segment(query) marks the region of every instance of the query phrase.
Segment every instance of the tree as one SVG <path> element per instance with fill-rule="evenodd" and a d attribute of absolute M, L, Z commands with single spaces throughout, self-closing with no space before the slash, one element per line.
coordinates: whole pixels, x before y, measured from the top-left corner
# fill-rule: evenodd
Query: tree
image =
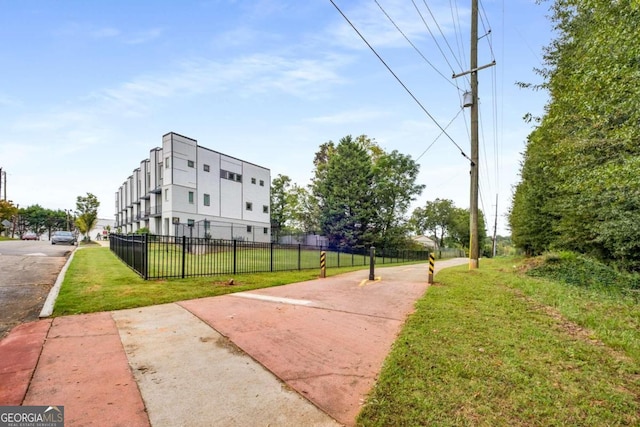
<path fill-rule="evenodd" d="M 84 234 L 87 241 L 90 241 L 90 232 L 96 225 L 98 217 L 98 208 L 100 204 L 96 196 L 88 192 L 86 196 L 77 196 L 76 208 L 78 216 L 75 223 L 79 231 Z"/>
<path fill-rule="evenodd" d="M 20 210 L 20 214 L 25 223 L 25 227 L 36 233 L 38 236 L 42 235 L 47 228 L 50 222 L 49 218 L 52 211 L 44 209 L 44 208 L 37 204 Z"/>
<path fill-rule="evenodd" d="M 448 229 L 449 233 L 450 246 L 460 247 L 468 249 L 470 246 L 470 213 L 468 209 L 457 208 L 453 208 L 451 215 L 451 223 Z M 490 239 L 487 239 L 486 225 L 483 212 L 479 209 L 478 214 L 478 236 L 480 244 L 479 246 L 482 252 L 486 255 L 491 254 L 490 245 Z"/>
<path fill-rule="evenodd" d="M 406 241 L 407 229 L 407 221 L 405 217 L 411 202 L 415 200 L 415 196 L 420 195 L 425 185 L 416 184 L 419 171 L 419 166 L 410 156 L 401 154 L 396 150 L 390 153 L 376 153 L 373 172 L 374 178 L 375 221 L 374 226 L 378 237 L 375 245 L 387 248 L 400 245 Z"/>
<path fill-rule="evenodd" d="M 57 230 L 65 230 L 67 227 L 67 213 L 64 211 L 59 209 L 54 211 L 54 210 L 47 209 L 47 219 L 45 225 L 50 240 L 52 231 Z"/>
<path fill-rule="evenodd" d="M 291 179 L 285 175 L 279 175 L 272 180 L 270 195 L 271 199 L 270 203 L 271 207 L 270 211 L 272 234 L 273 241 L 278 241 L 280 234 L 284 229 L 287 223 L 291 218 L 291 199 L 290 195 L 291 183 Z"/>
<path fill-rule="evenodd" d="M 557 36 L 545 50 L 545 67 L 538 71 L 545 81 L 540 87 L 549 91 L 550 99 L 538 126 L 529 136 L 521 171 L 521 181 L 515 189 L 509 219 L 514 244 L 532 255 L 552 248 L 567 249 L 593 255 L 629 269 L 640 270 L 640 248 L 635 244 L 638 240 L 638 215 L 637 178 L 640 174 L 640 165 L 636 160 L 640 155 L 640 88 L 637 82 L 640 65 L 640 43 L 637 36 L 637 24 L 640 20 L 640 4 L 630 0 L 554 0 L 550 9 Z"/>
<path fill-rule="evenodd" d="M 437 198 L 433 201 L 427 201 L 423 208 L 416 208 L 413 213 L 411 221 L 412 227 L 417 234 L 422 234 L 429 233 L 438 243 L 441 247 L 445 247 L 444 239 L 450 232 L 453 225 L 453 216 L 455 207 L 453 201 L 448 199 L 441 199 Z"/>
<path fill-rule="evenodd" d="M 4 200 L 0 200 L 0 231 L 5 231 L 5 226 L 1 223 L 6 220 L 12 223 L 18 214 L 19 209 L 15 206 L 14 206 L 12 201 Z"/>
<path fill-rule="evenodd" d="M 320 232 L 319 217 L 320 219 L 320 210 L 317 197 L 316 199 L 312 193 L 310 188 L 304 188 L 294 184 L 291 191 L 292 203 L 292 227 L 306 233 L 312 233 L 316 234 Z"/>
<path fill-rule="evenodd" d="M 368 153 L 349 135 L 341 139 L 334 152 L 326 157 L 326 163 L 316 163 L 316 178 L 313 185 L 314 195 L 318 198 L 320 213 L 320 225 L 322 233 L 328 238 L 331 247 L 341 249 L 359 247 L 370 245 L 372 241 L 371 230 L 372 221 L 375 216 L 372 189 L 374 181 L 372 161 Z"/>

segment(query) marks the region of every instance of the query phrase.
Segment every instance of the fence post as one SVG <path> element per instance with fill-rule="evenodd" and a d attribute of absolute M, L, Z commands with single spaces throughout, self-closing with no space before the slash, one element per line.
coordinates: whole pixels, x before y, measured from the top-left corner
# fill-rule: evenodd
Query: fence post
<path fill-rule="evenodd" d="M 274 244 L 273 240 L 270 245 L 270 271 L 272 272 L 274 271 L 273 266 L 274 245 Z"/>
<path fill-rule="evenodd" d="M 185 272 L 186 256 L 186 237 L 184 234 L 182 237 L 182 272 L 181 276 L 184 280 L 185 276 Z"/>
<path fill-rule="evenodd" d="M 433 278 L 434 274 L 435 254 L 433 253 L 429 253 L 429 267 L 428 282 L 429 284 L 433 284 L 434 282 Z"/>
<path fill-rule="evenodd" d="M 139 264 L 135 261 L 137 261 L 137 245 L 136 236 L 135 234 L 131 236 L 132 238 L 132 250 L 133 256 L 132 263 L 134 271 L 137 271 L 140 275 L 144 274 L 140 271 Z"/>
<path fill-rule="evenodd" d="M 321 251 L 320 254 L 320 278 L 325 278 L 326 276 L 326 253 L 325 251 Z"/>
<path fill-rule="evenodd" d="M 233 242 L 233 274 L 235 275 L 237 272 L 237 240 L 234 239 Z"/>
<path fill-rule="evenodd" d="M 298 269 L 300 272 L 301 268 L 301 245 L 299 242 L 298 247 Z"/>
<path fill-rule="evenodd" d="M 144 276 L 144 280 L 148 280 L 148 276 L 149 256 L 149 241 L 148 237 L 149 237 L 148 233 L 145 233 L 144 236 L 143 251 L 142 249 L 143 255 L 143 264 Z"/>

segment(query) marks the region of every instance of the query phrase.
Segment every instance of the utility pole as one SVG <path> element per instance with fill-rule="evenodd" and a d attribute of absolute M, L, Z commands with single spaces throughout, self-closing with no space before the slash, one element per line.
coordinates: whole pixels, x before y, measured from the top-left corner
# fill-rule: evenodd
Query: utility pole
<path fill-rule="evenodd" d="M 0 166 L 0 201 L 2 198 L 2 172 L 3 174 L 2 169 Z M 6 195 L 5 198 L 6 200 Z"/>
<path fill-rule="evenodd" d="M 469 261 L 469 269 L 477 269 L 479 265 L 478 216 L 478 182 L 479 178 L 478 165 L 479 156 L 478 149 L 478 100 L 477 57 L 478 35 L 478 0 L 472 0 L 471 19 L 470 54 L 471 82 L 472 101 L 471 110 L 471 168 L 470 191 L 470 238 Z"/>
<path fill-rule="evenodd" d="M 494 228 L 493 237 L 493 241 L 492 256 L 495 257 L 497 253 L 497 237 L 498 207 L 498 194 L 496 194 L 496 202 L 495 217 Z"/>
<path fill-rule="evenodd" d="M 479 167 L 478 130 L 479 115 L 478 94 L 478 80 L 477 75 L 478 71 L 495 65 L 495 61 L 479 67 L 477 59 L 478 53 L 478 0 L 471 0 L 471 24 L 470 47 L 470 70 L 465 72 L 453 75 L 453 78 L 471 74 L 471 89 L 470 98 L 467 102 L 467 95 L 465 92 L 465 101 L 464 106 L 470 106 L 471 124 L 471 149 L 470 182 L 470 239 L 469 262 L 469 269 L 477 269 L 479 266 L 479 248 L 480 246 L 478 228 L 478 219 Z"/>

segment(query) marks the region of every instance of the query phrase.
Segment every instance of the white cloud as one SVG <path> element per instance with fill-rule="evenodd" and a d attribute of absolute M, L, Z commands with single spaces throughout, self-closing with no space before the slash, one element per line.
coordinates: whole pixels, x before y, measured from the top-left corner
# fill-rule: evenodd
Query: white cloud
<path fill-rule="evenodd" d="M 339 84 L 342 80 L 337 71 L 346 61 L 345 57 L 327 55 L 323 58 L 302 59 L 273 55 L 257 54 L 233 59 L 226 63 L 205 59 L 197 59 L 185 60 L 175 68 L 163 74 L 140 76 L 114 87 L 96 91 L 89 96 L 90 100 L 101 109 L 131 116 L 144 115 L 158 101 L 187 96 L 228 92 L 247 97 L 275 89 L 281 92 L 303 98 L 320 96 L 328 86 Z"/>

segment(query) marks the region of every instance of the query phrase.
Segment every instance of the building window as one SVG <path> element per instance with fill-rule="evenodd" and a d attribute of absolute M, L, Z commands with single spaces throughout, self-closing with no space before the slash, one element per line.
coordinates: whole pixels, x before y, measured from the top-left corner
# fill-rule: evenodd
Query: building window
<path fill-rule="evenodd" d="M 260 180 L 259 184 L 260 186 L 264 186 L 264 180 Z"/>
<path fill-rule="evenodd" d="M 256 184 L 256 178 L 252 177 L 251 179 L 251 183 L 254 184 Z"/>
<path fill-rule="evenodd" d="M 252 231 L 252 226 L 248 225 L 247 228 L 247 233 L 251 233 Z"/>
<path fill-rule="evenodd" d="M 246 202 L 246 210 L 251 211 L 252 211 L 252 202 Z"/>
<path fill-rule="evenodd" d="M 165 161 L 165 168 L 168 169 L 170 168 L 170 158 L 166 158 Z"/>
<path fill-rule="evenodd" d="M 187 223 L 189 227 L 193 227 L 195 224 L 195 223 L 194 219 L 189 219 L 188 218 Z"/>
<path fill-rule="evenodd" d="M 204 205 L 206 206 L 210 206 L 210 195 L 208 194 L 204 194 Z"/>
<path fill-rule="evenodd" d="M 188 160 L 187 163 L 188 167 L 193 168 L 194 168 L 194 161 L 190 160 Z"/>
<path fill-rule="evenodd" d="M 242 182 L 242 175 L 240 174 L 224 170 L 220 170 L 220 176 L 221 178 L 231 180 L 231 181 Z"/>
<path fill-rule="evenodd" d="M 205 220 L 203 221 L 204 227 L 205 232 L 209 232 L 210 228 L 210 222 L 209 220 Z"/>
<path fill-rule="evenodd" d="M 193 204 L 194 202 L 194 192 L 190 191 L 188 193 L 188 198 L 189 204 Z"/>
<path fill-rule="evenodd" d="M 204 164 L 203 166 L 203 170 L 206 172 L 210 172 L 210 166 L 208 164 Z"/>
<path fill-rule="evenodd" d="M 263 228 L 263 234 L 268 234 L 268 228 L 264 227 L 266 228 Z"/>
<path fill-rule="evenodd" d="M 169 201 L 169 189 L 165 189 L 165 201 Z"/>
<path fill-rule="evenodd" d="M 269 211 L 269 207 L 267 205 L 263 205 L 263 213 L 268 213 Z"/>

